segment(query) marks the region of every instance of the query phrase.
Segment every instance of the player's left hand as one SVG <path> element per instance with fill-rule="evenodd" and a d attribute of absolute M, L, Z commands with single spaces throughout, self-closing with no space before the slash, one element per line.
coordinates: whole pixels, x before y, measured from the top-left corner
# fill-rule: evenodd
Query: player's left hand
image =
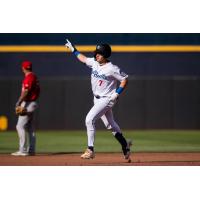
<path fill-rule="evenodd" d="M 114 93 L 110 96 L 109 100 L 109 104 L 107 104 L 111 107 L 113 107 L 115 104 L 119 96 L 119 94 L 118 93 Z"/>
<path fill-rule="evenodd" d="M 112 101 L 116 101 L 118 99 L 119 95 L 119 94 L 115 92 L 116 93 L 114 93 L 111 95 L 109 100 Z"/>

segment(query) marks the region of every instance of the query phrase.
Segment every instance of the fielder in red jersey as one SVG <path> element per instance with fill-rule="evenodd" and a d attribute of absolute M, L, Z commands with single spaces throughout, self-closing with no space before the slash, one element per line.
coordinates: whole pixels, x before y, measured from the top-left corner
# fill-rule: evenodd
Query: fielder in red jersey
<path fill-rule="evenodd" d="M 28 91 L 28 92 L 27 96 L 24 97 L 24 101 L 33 101 L 37 100 L 37 97 L 38 99 L 40 93 L 40 89 L 39 82 L 36 75 L 32 72 L 31 72 L 27 74 L 24 79 L 22 83 L 22 96 L 23 94 L 27 89 Z"/>
<path fill-rule="evenodd" d="M 19 139 L 19 151 L 13 153 L 10 155 L 17 156 L 22 156 L 35 155 L 35 150 L 36 138 L 33 126 L 34 113 L 37 107 L 37 103 L 36 101 L 38 98 L 40 93 L 40 89 L 39 82 L 36 75 L 32 72 L 32 63 L 29 61 L 24 61 L 22 64 L 22 70 L 25 76 L 24 80 L 22 82 L 22 89 L 21 94 L 16 104 L 16 107 L 20 106 L 24 108 L 25 108 L 25 112 L 22 113 L 24 114 L 19 114 L 18 119 L 18 121 L 16 127 L 18 133 Z M 27 140 L 26 134 L 28 133 L 29 138 L 29 142 L 25 141 Z"/>

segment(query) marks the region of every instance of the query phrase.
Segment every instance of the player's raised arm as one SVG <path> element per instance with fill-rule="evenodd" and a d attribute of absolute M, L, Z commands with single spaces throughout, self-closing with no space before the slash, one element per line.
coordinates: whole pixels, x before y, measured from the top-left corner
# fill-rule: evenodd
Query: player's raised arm
<path fill-rule="evenodd" d="M 70 50 L 78 59 L 80 61 L 84 63 L 86 63 L 86 61 L 87 57 L 78 51 L 74 45 L 67 39 L 66 38 L 67 43 L 65 44 L 66 48 L 70 49 Z"/>

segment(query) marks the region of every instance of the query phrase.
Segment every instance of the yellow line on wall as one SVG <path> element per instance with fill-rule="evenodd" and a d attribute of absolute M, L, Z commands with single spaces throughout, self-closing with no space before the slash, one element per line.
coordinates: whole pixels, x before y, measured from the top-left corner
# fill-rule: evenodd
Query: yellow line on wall
<path fill-rule="evenodd" d="M 165 45 L 150 45 L 146 46 L 146 45 L 144 46 L 113 46 L 113 51 L 120 52 L 199 52 L 200 50 L 200 46 L 185 46 Z"/>
<path fill-rule="evenodd" d="M 115 52 L 200 52 L 200 45 L 112 45 L 112 51 Z M 64 47 L 66 46 L 62 45 L 13 45 L 0 45 L 0 52 L 68 52 L 70 51 Z M 92 45 L 76 45 L 77 49 L 81 52 L 90 52 L 94 51 L 96 46 Z"/>

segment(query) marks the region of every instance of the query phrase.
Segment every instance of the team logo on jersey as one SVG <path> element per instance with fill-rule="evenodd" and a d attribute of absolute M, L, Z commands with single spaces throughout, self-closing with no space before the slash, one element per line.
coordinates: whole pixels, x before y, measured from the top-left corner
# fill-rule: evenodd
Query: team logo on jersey
<path fill-rule="evenodd" d="M 99 78 L 104 80 L 108 80 L 108 77 L 104 74 L 99 74 L 98 71 L 94 70 L 93 69 L 92 74 L 95 78 Z"/>

